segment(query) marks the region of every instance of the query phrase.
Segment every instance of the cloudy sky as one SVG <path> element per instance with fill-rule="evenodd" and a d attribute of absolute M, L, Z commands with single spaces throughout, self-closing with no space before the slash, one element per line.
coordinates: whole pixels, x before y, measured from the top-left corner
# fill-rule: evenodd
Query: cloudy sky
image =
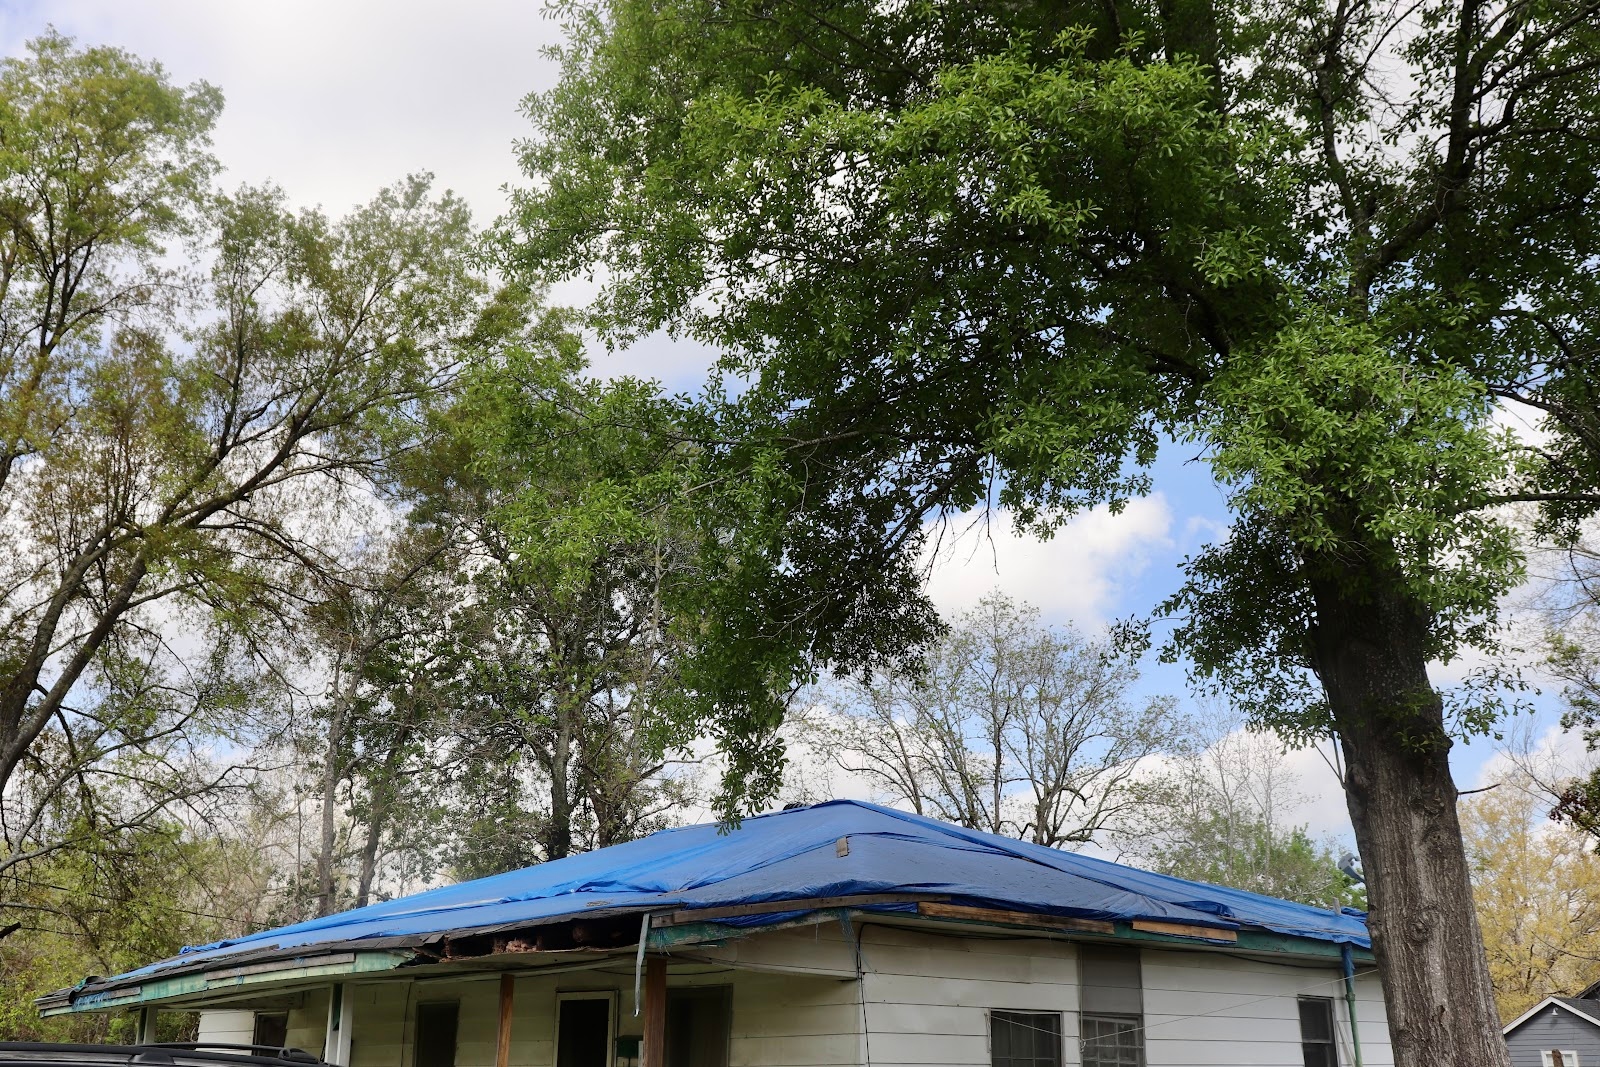
<path fill-rule="evenodd" d="M 526 129 L 517 107 L 524 95 L 553 84 L 556 68 L 541 50 L 560 39 L 540 0 L 460 0 L 444 6 L 407 0 L 47 0 L 0 0 L 0 46 L 12 55 L 50 25 L 86 44 L 113 44 L 162 62 L 177 82 L 204 80 L 222 88 L 227 102 L 214 142 L 229 184 L 276 182 L 298 203 L 340 213 L 406 173 L 428 171 L 468 200 L 483 223 L 502 211 L 504 186 L 519 179 L 511 145 Z M 1112 619 L 1145 613 L 1176 586 L 1180 561 L 1227 528 L 1227 508 L 1194 456 L 1173 448 L 1160 459 L 1156 493 L 1114 517 L 1102 511 L 1082 516 L 1046 544 L 1016 535 L 1003 519 L 984 534 L 973 532 L 945 550 L 931 587 L 942 609 L 955 612 L 996 586 L 1043 609 L 1049 619 L 1094 628 Z M 710 355 L 692 346 L 654 338 L 622 354 L 596 356 L 603 370 L 645 374 L 682 387 L 698 382 Z M 1308 752 L 1298 757 L 1306 789 L 1319 798 L 1300 815 L 1318 832 L 1347 832 L 1342 800 L 1320 757 Z M 1465 785 L 1479 784 L 1493 747 L 1481 742 L 1457 748 L 1458 776 Z M 1144 683 L 1153 691 L 1178 692 L 1184 683 L 1181 670 L 1152 667 Z M 1545 731 L 1556 717 L 1547 707 L 1536 728 Z"/>

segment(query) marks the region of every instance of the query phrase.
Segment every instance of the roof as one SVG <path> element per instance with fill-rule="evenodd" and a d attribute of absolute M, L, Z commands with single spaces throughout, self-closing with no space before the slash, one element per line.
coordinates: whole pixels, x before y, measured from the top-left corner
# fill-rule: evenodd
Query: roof
<path fill-rule="evenodd" d="M 1542 1012 L 1546 1007 L 1564 1008 L 1568 1014 L 1594 1026 L 1600 1027 L 1600 1002 L 1582 997 L 1549 996 L 1514 1020 L 1503 1027 L 1502 1034 L 1507 1035 Z"/>
<path fill-rule="evenodd" d="M 940 896 L 953 903 L 1087 919 L 1181 923 L 1227 931 L 1248 927 L 1331 943 L 1370 948 L 1364 913 L 1347 909 L 1337 912 L 1237 890 L 1165 876 L 1094 858 L 964 828 L 913 814 L 851 799 L 749 817 L 733 828 L 713 823 L 665 830 L 632 842 L 214 944 L 185 949 L 181 955 L 108 980 L 114 983 L 235 956 L 294 950 L 297 955 L 413 939 L 417 945 L 440 934 L 532 925 L 564 917 L 663 910 L 723 909 L 717 922 L 756 926 L 784 921 L 794 912 L 771 911 L 726 918 L 727 907 L 894 894 Z M 861 904 L 876 910 L 905 910 L 913 905 L 877 900 Z"/>

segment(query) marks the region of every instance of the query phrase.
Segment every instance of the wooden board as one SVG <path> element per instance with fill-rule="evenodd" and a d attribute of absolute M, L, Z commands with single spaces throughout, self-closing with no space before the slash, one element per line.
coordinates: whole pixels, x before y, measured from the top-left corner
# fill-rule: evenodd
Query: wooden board
<path fill-rule="evenodd" d="M 1233 930 L 1186 924 L 1141 920 L 1135 920 L 1130 924 L 1132 929 L 1143 932 L 1172 936 L 1195 938 L 1217 941 L 1237 942 L 1238 938 L 1237 932 Z"/>
<path fill-rule="evenodd" d="M 1107 934 L 1114 934 L 1115 928 L 1112 922 L 1066 917 L 1041 913 L 1033 913 L 963 906 L 931 901 L 919 902 L 918 910 L 923 916 L 1010 925 L 1041 927 Z"/>
<path fill-rule="evenodd" d="M 789 912 L 801 912 L 833 908 L 865 906 L 892 903 L 912 903 L 929 898 L 896 894 L 865 894 L 856 896 L 801 898 L 714 908 L 676 910 L 665 917 L 665 923 L 670 924 L 709 921 L 722 918 Z M 658 917 L 655 925 L 662 925 L 663 919 Z M 938 897 L 933 899 L 942 900 L 947 898 Z"/>

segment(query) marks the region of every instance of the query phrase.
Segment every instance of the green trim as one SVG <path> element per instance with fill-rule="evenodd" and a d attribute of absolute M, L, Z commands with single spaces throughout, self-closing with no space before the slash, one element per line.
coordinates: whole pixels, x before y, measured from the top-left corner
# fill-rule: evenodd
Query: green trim
<path fill-rule="evenodd" d="M 149 979 L 138 985 L 82 993 L 68 1002 L 39 1005 L 39 1013 L 44 1017 L 90 1012 L 102 1012 L 124 1007 L 166 1001 L 195 994 L 247 986 L 272 984 L 316 978 L 382 972 L 394 969 L 414 958 L 408 951 L 356 952 L 351 959 L 334 962 L 313 963 L 302 958 L 286 959 L 273 964 L 250 965 L 245 973 L 226 973 L 242 970 L 239 965 L 219 967 L 217 971 L 193 973 L 162 979 Z"/>
<path fill-rule="evenodd" d="M 1118 922 L 1112 934 L 1097 934 L 1071 930 L 1049 930 L 1051 934 L 1073 940 L 1092 940 L 1108 938 L 1172 947 L 1192 947 L 1273 955 L 1285 955 L 1322 960 L 1338 965 L 1341 959 L 1341 946 L 1335 943 L 1259 930 L 1238 929 L 1236 941 L 1211 940 L 1134 930 L 1128 924 Z M 715 942 L 744 938 L 753 934 L 830 921 L 872 921 L 874 917 L 906 917 L 947 926 L 996 928 L 995 923 L 961 919 L 935 919 L 904 913 L 837 908 L 814 912 L 785 922 L 754 927 L 725 925 L 714 922 L 684 923 L 650 929 L 647 947 L 652 950 L 667 950 L 677 946 Z M 1370 949 L 1352 948 L 1353 959 L 1360 964 L 1375 964 Z M 1040 930 L 1034 927 L 1018 926 L 1018 930 Z"/>

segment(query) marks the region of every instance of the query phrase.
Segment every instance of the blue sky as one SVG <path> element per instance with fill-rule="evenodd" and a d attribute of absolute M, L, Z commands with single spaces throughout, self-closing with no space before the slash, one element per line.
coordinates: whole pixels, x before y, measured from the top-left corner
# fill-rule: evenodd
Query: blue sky
<path fill-rule="evenodd" d="M 540 49 L 558 38 L 537 0 L 456 0 L 443 18 L 437 5 L 419 0 L 279 0 L 267 5 L 196 0 L 0 0 L 0 45 L 11 55 L 50 24 L 86 43 L 119 45 L 164 63 L 178 82 L 204 79 L 222 88 L 228 103 L 215 136 L 227 183 L 275 181 L 297 202 L 340 212 L 408 173 L 426 169 L 467 198 L 481 222 L 501 212 L 503 185 L 519 181 L 511 145 L 526 129 L 516 107 L 523 94 L 552 84 L 556 70 Z M 1100 513 L 1079 518 L 1045 546 L 995 530 L 992 543 L 969 536 L 935 570 L 932 592 L 943 609 L 955 611 L 995 585 L 1041 606 L 1048 619 L 1093 628 L 1114 618 L 1146 614 L 1179 585 L 1181 560 L 1228 526 L 1225 501 L 1192 451 L 1173 446 L 1163 452 L 1155 470 L 1155 495 L 1115 517 Z M 655 336 L 618 355 L 597 357 L 599 370 L 656 377 L 676 388 L 698 384 L 712 354 L 699 346 Z M 1344 825 L 1342 804 L 1326 776 L 1315 781 L 1319 810 L 1307 814 L 1314 826 L 1338 833 Z M 1494 745 L 1481 740 L 1456 748 L 1457 778 L 1466 788 L 1477 784 Z M 1153 692 L 1183 692 L 1183 670 L 1151 663 L 1143 683 Z M 1540 731 L 1559 718 L 1552 699 L 1538 700 Z M 576 283 L 555 296 L 582 300 L 587 287 Z M 1307 756 L 1308 777 L 1315 778 L 1316 756 Z"/>

